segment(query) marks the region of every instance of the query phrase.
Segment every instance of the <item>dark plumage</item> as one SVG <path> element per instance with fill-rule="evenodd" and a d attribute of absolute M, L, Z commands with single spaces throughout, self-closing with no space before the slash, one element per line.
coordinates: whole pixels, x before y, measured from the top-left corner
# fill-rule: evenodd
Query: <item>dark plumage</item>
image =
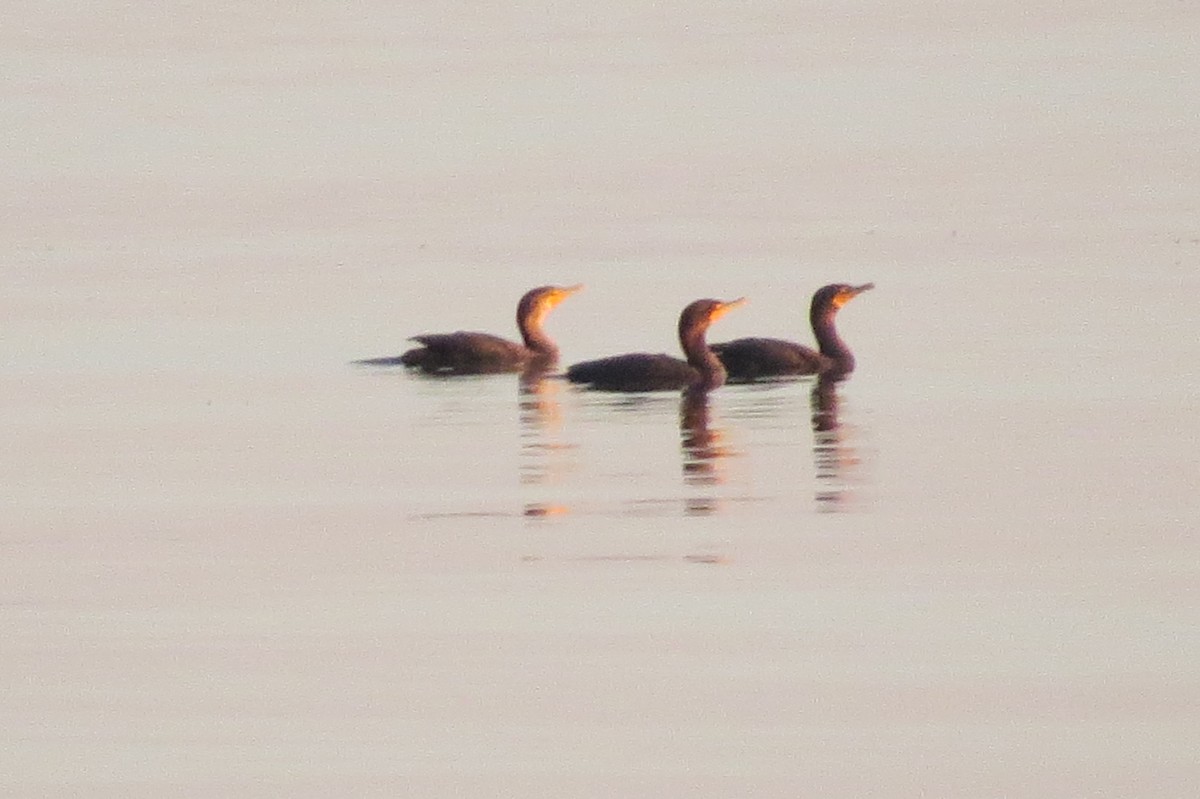
<path fill-rule="evenodd" d="M 709 325 L 732 309 L 744 303 L 744 298 L 727 302 L 703 298 L 690 304 L 681 313 L 678 325 L 678 334 L 681 347 L 687 357 L 686 361 L 664 354 L 639 353 L 620 355 L 574 364 L 567 369 L 567 377 L 571 382 L 585 384 L 594 389 L 612 391 L 635 392 L 667 390 L 684 390 L 701 393 L 719 387 L 725 381 L 725 370 L 707 345 L 705 336 Z"/>
<path fill-rule="evenodd" d="M 817 350 L 786 340 L 771 338 L 744 338 L 712 345 L 712 349 L 723 363 L 731 382 L 746 382 L 761 378 L 822 373 L 847 374 L 855 369 L 855 359 L 850 349 L 841 339 L 836 331 L 835 318 L 838 310 L 857 295 L 874 287 L 872 283 L 856 286 L 836 284 L 824 286 L 813 295 L 810 311 L 810 321 L 818 346 Z"/>
<path fill-rule="evenodd" d="M 582 289 L 582 284 L 568 287 L 544 286 L 528 291 L 519 301 L 516 317 L 523 343 L 516 343 L 488 333 L 464 331 L 441 334 L 423 334 L 410 338 L 422 345 L 397 356 L 369 359 L 355 362 L 364 365 L 402 365 L 432 374 L 459 375 L 523 371 L 531 368 L 546 369 L 553 367 L 558 359 L 558 348 L 543 330 L 542 324 L 547 314 L 564 299 Z"/>

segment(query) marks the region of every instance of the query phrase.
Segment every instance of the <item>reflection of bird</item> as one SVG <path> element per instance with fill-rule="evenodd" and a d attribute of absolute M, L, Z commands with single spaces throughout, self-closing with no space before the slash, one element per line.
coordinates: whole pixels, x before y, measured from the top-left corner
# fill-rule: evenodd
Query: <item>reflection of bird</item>
<path fill-rule="evenodd" d="M 710 427 L 709 399 L 706 393 L 689 393 L 682 397 L 680 408 L 680 428 L 684 475 L 687 482 L 700 485 L 713 484 L 722 482 L 716 462 L 728 454 L 721 445 L 723 436 L 721 430 Z"/>
<path fill-rule="evenodd" d="M 582 289 L 581 285 L 567 287 L 545 286 L 528 291 L 519 301 L 516 316 L 523 343 L 519 344 L 487 333 L 462 331 L 443 334 L 425 334 L 411 337 L 423 346 L 411 349 L 400 356 L 357 361 L 366 365 L 402 365 L 433 374 L 477 374 L 519 371 L 553 366 L 558 357 L 558 348 L 542 329 L 542 324 L 548 313 L 564 299 Z"/>
<path fill-rule="evenodd" d="M 544 374 L 530 374 L 527 370 L 521 377 L 519 384 L 520 449 L 521 465 L 519 474 L 521 483 L 530 486 L 544 486 L 548 489 L 558 482 L 570 465 L 567 457 L 572 447 L 561 440 L 561 411 L 556 395 L 562 387 L 559 381 L 547 379 Z M 526 503 L 523 512 L 525 517 L 538 518 L 564 515 L 570 510 L 568 505 L 538 500 Z"/>
<path fill-rule="evenodd" d="M 821 375 L 816 381 L 810 395 L 811 419 L 814 432 L 819 433 L 836 433 L 839 428 L 839 399 L 837 388 L 843 378 L 836 376 Z M 819 444 L 828 442 L 817 441 Z"/>
<path fill-rule="evenodd" d="M 523 372 L 519 384 L 519 411 L 521 450 L 521 483 L 544 483 L 550 475 L 553 456 L 561 456 L 561 452 L 569 448 L 559 441 L 562 422 L 560 405 L 556 395 L 562 387 L 559 381 L 547 379 L 545 375 L 532 375 Z"/>
<path fill-rule="evenodd" d="M 810 321 L 820 351 L 793 342 L 772 338 L 744 338 L 712 345 L 713 350 L 725 365 L 730 381 L 748 381 L 763 377 L 821 373 L 846 374 L 854 370 L 855 360 L 850 348 L 840 339 L 835 326 L 835 317 L 840 308 L 860 293 L 873 288 L 873 283 L 858 286 L 839 284 L 828 285 L 818 290 L 813 296 L 810 308 Z"/>
<path fill-rule="evenodd" d="M 825 372 L 817 378 L 810 397 L 812 426 L 814 432 L 813 451 L 815 460 L 817 484 L 816 500 L 818 509 L 824 512 L 837 512 L 846 510 L 854 499 L 855 472 L 859 464 L 858 452 L 853 441 L 839 420 L 839 399 L 838 386 L 845 376 Z"/>
<path fill-rule="evenodd" d="M 679 340 L 687 361 L 664 354 L 639 353 L 620 355 L 575 364 L 568 368 L 567 377 L 571 382 L 587 384 L 594 389 L 631 392 L 681 389 L 701 393 L 720 386 L 725 382 L 726 373 L 720 362 L 707 346 L 706 333 L 709 325 L 729 311 L 745 302 L 744 298 L 727 302 L 710 299 L 697 300 L 688 305 L 680 315 L 678 327 Z"/>

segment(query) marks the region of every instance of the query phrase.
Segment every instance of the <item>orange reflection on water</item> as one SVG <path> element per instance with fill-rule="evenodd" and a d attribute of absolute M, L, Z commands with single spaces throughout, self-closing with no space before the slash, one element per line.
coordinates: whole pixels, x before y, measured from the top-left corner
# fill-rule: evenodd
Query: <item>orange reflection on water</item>
<path fill-rule="evenodd" d="M 574 447 L 562 440 L 562 411 L 558 396 L 561 389 L 561 381 L 548 378 L 545 371 L 535 370 L 521 374 L 519 385 L 520 451 L 520 469 L 519 480 L 522 485 L 540 486 L 560 484 L 570 468 L 566 455 Z M 525 503 L 523 515 L 529 518 L 544 518 L 564 515 L 570 512 L 569 506 L 557 502 L 536 501 Z"/>
<path fill-rule="evenodd" d="M 526 504 L 523 511 L 523 516 L 531 518 L 542 518 L 567 515 L 570 511 L 570 507 L 563 505 L 555 505 L 535 502 Z"/>

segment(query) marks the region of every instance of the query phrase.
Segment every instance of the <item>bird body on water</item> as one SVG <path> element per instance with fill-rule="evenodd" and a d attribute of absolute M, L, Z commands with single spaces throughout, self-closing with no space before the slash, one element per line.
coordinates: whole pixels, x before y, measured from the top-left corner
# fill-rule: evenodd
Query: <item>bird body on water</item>
<path fill-rule="evenodd" d="M 686 356 L 684 360 L 665 354 L 637 353 L 619 355 L 573 364 L 566 372 L 568 380 L 598 390 L 632 392 L 683 390 L 693 393 L 702 393 L 721 386 L 725 381 L 725 369 L 707 345 L 706 334 L 708 327 L 727 312 L 745 302 L 744 298 L 731 301 L 704 299 L 689 304 L 680 315 L 678 330 L 680 345 Z"/>
<path fill-rule="evenodd" d="M 488 333 L 467 331 L 439 334 L 424 334 L 410 337 L 421 345 L 398 356 L 360 360 L 357 364 L 378 366 L 401 365 L 431 374 L 452 375 L 482 374 L 553 368 L 560 352 L 555 344 L 544 331 L 542 325 L 548 313 L 563 300 L 582 289 L 582 284 L 568 287 L 544 286 L 528 291 L 518 303 L 516 316 L 523 343 L 518 343 Z"/>
<path fill-rule="evenodd" d="M 872 283 L 861 285 L 833 284 L 822 287 L 813 296 L 810 308 L 810 323 L 818 344 L 818 350 L 783 339 L 754 337 L 713 344 L 712 349 L 723 364 L 731 382 L 747 382 L 757 379 L 793 375 L 818 374 L 849 374 L 855 367 L 855 356 L 837 333 L 835 322 L 837 311 L 854 297 L 874 287 Z"/>

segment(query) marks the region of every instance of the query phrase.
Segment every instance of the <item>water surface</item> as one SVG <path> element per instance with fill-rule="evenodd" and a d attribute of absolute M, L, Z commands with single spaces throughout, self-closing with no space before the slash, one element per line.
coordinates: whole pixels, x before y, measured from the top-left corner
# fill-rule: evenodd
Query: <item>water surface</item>
<path fill-rule="evenodd" d="M 1195 305 L 1200 273 L 1194 83 L 1196 13 L 1179 4 L 1038 9 L 870 5 L 742 9 L 624 4 L 593 10 L 302 6 L 285 16 L 220 7 L 129 17 L 95 2 L 51 17 L 18 8 L 3 36 L 10 154 L 3 188 L 0 461 L 0 634 L 5 692 L 0 786 L 13 795 L 827 795 L 1188 796 L 1200 778 L 1196 508 L 1200 396 Z M 696 297 L 751 298 L 713 328 L 713 339 L 765 334 L 805 340 L 808 297 L 823 282 L 876 282 L 839 317 L 860 369 L 836 386 L 807 379 L 720 389 L 699 405 L 672 394 L 617 396 L 509 375 L 445 380 L 350 365 L 353 359 L 401 352 L 407 335 L 467 328 L 512 335 L 516 299 L 535 284 L 586 282 L 548 321 L 567 362 L 634 350 L 673 352 L 677 312 Z"/>

